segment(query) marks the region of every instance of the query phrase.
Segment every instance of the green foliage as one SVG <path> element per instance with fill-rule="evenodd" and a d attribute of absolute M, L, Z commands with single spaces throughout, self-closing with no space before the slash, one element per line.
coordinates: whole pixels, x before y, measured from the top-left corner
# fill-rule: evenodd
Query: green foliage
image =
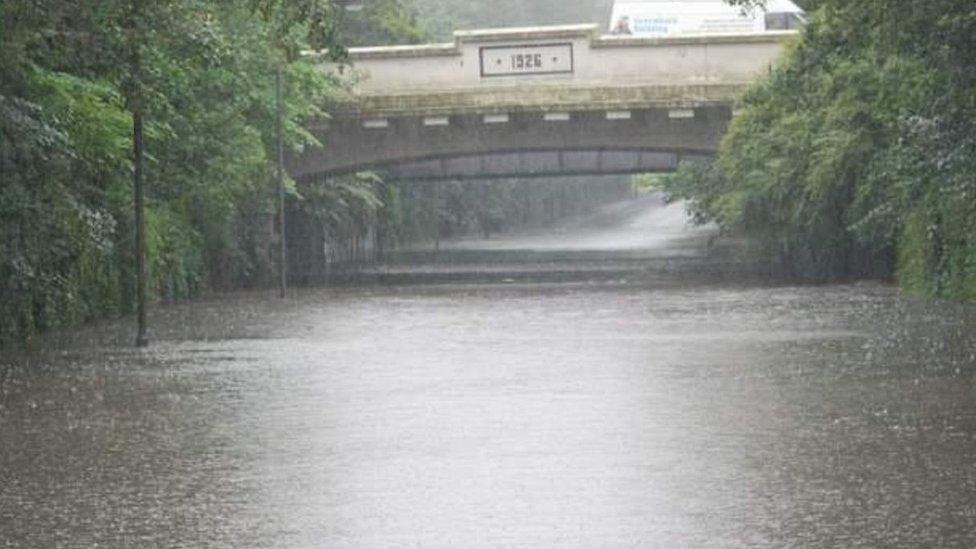
<path fill-rule="evenodd" d="M 418 19 L 430 35 L 440 40 L 449 40 L 454 30 L 469 29 L 589 23 L 607 24 L 610 16 L 611 0 L 536 0 L 529 2 L 522 0 L 497 0 L 490 2 L 474 0 L 403 0 L 406 5 L 418 14 Z"/>
<path fill-rule="evenodd" d="M 613 177 L 597 180 L 582 178 L 542 178 L 462 181 L 406 182 L 396 184 L 400 223 L 389 234 L 395 238 L 395 243 L 434 239 L 472 233 L 488 236 L 512 227 L 545 225 L 567 216 L 580 214 L 604 202 L 629 197 L 631 188 L 627 177 Z"/>
<path fill-rule="evenodd" d="M 274 208 L 274 73 L 279 66 L 285 69 L 285 145 L 294 152 L 317 143 L 301 124 L 310 117 L 324 117 L 321 107 L 335 85 L 298 57 L 300 49 L 325 46 L 338 56 L 336 7 L 326 0 L 227 2 L 172 0 L 166 2 L 11 0 L 0 5 L 0 277 L 0 347 L 23 344 L 42 330 L 131 311 L 134 269 L 131 172 L 132 120 L 130 112 L 138 88 L 146 115 L 146 169 L 149 284 L 152 299 L 180 299 L 208 290 L 261 284 L 273 274 L 267 251 L 273 236 L 266 230 Z"/>
<path fill-rule="evenodd" d="M 545 225 L 567 216 L 585 213 L 600 204 L 629 197 L 632 190 L 628 177 L 611 177 L 595 180 L 589 177 L 554 179 L 545 178 L 463 181 L 383 181 L 374 174 L 366 173 L 354 176 L 309 178 L 300 182 L 301 197 L 292 201 L 289 216 L 290 273 L 298 282 L 321 280 L 330 264 L 345 266 L 378 259 L 384 252 L 403 245 L 471 234 L 487 236 L 516 227 Z"/>
<path fill-rule="evenodd" d="M 370 0 L 363 3 L 362 10 L 347 12 L 343 17 L 340 36 L 343 44 L 350 46 L 370 46 L 419 43 L 427 40 L 428 35 L 418 22 L 414 11 L 405 6 L 402 0 Z"/>
<path fill-rule="evenodd" d="M 933 275 L 930 265 L 932 261 L 929 252 L 929 232 L 925 217 L 921 209 L 917 209 L 907 217 L 900 240 L 900 245 L 898 249 L 898 277 L 901 287 L 909 294 L 931 296 L 934 292 L 931 283 L 933 279 Z"/>
<path fill-rule="evenodd" d="M 655 173 L 644 173 L 642 174 L 637 174 L 631 177 L 631 185 L 635 191 L 646 191 L 662 189 L 665 185 L 668 177 L 667 174 Z"/>
<path fill-rule="evenodd" d="M 903 0 L 852 2 L 825 0 L 818 2 L 810 24 L 785 60 L 743 98 L 741 115 L 734 120 L 713 166 L 684 167 L 669 183 L 672 192 L 691 199 L 693 212 L 701 219 L 739 227 L 787 255 L 800 275 L 821 278 L 872 275 L 895 275 L 906 289 L 925 295 L 973 299 L 976 226 L 976 92 L 976 7 L 949 0 L 920 3 Z"/>
<path fill-rule="evenodd" d="M 274 47 L 284 52 L 287 60 L 296 60 L 303 49 L 330 50 L 334 56 L 342 55 L 343 45 L 339 37 L 339 15 L 342 8 L 331 0 L 248 0 L 248 13 L 258 15 L 263 23 L 261 30 L 267 36 Z M 234 3 L 210 2 L 210 6 L 239 9 L 238 5 Z"/>

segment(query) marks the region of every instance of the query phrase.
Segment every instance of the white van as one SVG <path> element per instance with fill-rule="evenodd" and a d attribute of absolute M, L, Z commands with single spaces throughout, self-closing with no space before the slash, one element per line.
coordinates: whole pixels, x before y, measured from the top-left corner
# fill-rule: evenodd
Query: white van
<path fill-rule="evenodd" d="M 744 9 L 730 5 L 723 0 L 614 0 L 609 30 L 611 34 L 642 36 L 667 36 L 758 32 L 799 28 L 805 21 L 804 12 L 790 0 L 767 0 L 765 8 Z"/>

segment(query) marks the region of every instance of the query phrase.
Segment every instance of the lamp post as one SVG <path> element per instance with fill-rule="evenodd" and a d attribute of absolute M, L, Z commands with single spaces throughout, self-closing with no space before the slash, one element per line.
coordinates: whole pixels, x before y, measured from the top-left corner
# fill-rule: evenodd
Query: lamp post
<path fill-rule="evenodd" d="M 286 243 L 285 226 L 285 202 L 284 179 L 284 147 L 283 138 L 282 71 L 280 67 L 276 70 L 275 77 L 276 132 L 277 164 L 278 224 L 279 240 L 278 261 L 279 283 L 279 297 L 286 297 L 287 281 Z"/>
<path fill-rule="evenodd" d="M 147 332 L 147 288 L 146 241 L 144 183 L 144 106 L 142 58 L 140 49 L 142 44 L 142 22 L 141 2 L 135 0 L 132 4 L 129 26 L 126 30 L 128 45 L 130 49 L 128 104 L 132 119 L 133 185 L 133 196 L 135 234 L 137 335 L 135 342 L 136 347 L 146 347 L 149 343 Z"/>

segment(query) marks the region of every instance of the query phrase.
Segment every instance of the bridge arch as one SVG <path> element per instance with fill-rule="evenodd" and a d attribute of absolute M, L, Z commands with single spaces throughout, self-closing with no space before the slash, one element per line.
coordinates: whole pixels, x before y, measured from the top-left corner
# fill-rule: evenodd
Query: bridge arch
<path fill-rule="evenodd" d="M 377 128 L 355 119 L 340 120 L 313 130 L 328 146 L 308 153 L 290 167 L 295 177 L 372 170 L 383 171 L 395 179 L 430 179 L 553 175 L 598 175 L 672 170 L 681 159 L 703 157 L 714 153 L 731 117 L 729 106 L 710 106 L 691 109 L 645 109 L 508 114 L 504 115 L 454 115 L 432 119 L 421 117 L 388 119 Z"/>
<path fill-rule="evenodd" d="M 391 180 L 454 180 L 573 176 L 594 175 L 611 175 L 645 173 L 664 173 L 674 171 L 681 162 L 698 162 L 712 155 L 708 151 L 681 151 L 620 147 L 609 149 L 541 149 L 509 150 L 446 156 L 436 156 L 406 161 L 402 160 L 393 160 L 369 167 Z"/>

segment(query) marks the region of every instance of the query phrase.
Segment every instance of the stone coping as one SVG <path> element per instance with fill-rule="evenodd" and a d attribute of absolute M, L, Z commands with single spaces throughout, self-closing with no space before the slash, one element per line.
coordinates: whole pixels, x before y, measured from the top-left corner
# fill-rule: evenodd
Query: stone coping
<path fill-rule="evenodd" d="M 577 24 L 575 25 L 525 27 L 454 31 L 455 44 L 512 41 L 559 39 L 594 37 L 598 35 L 598 24 Z"/>
<path fill-rule="evenodd" d="M 689 108 L 720 104 L 727 105 L 733 104 L 749 86 L 749 82 L 666 85 L 603 86 L 540 86 L 533 88 L 499 88 L 387 94 L 365 94 L 347 95 L 336 98 L 335 117 L 378 118 L 404 116 L 418 116 L 563 111 L 621 110 L 651 108 Z"/>
<path fill-rule="evenodd" d="M 785 31 L 767 31 L 759 33 L 733 33 L 690 35 L 670 37 L 642 37 L 603 35 L 592 39 L 590 44 L 592 48 L 611 47 L 642 47 L 688 45 L 710 45 L 772 43 L 779 43 L 798 37 L 800 32 L 792 30 Z"/>
<path fill-rule="evenodd" d="M 757 33 L 704 34 L 669 37 L 645 37 L 601 35 L 597 24 L 582 24 L 542 27 L 526 27 L 456 31 L 453 42 L 428 44 L 349 48 L 349 61 L 363 60 L 459 56 L 462 52 L 463 44 L 547 40 L 556 39 L 587 38 L 592 48 L 635 47 L 659 47 L 681 45 L 699 45 L 745 43 L 777 43 L 791 39 L 799 35 L 799 31 L 769 31 Z M 304 52 L 307 57 L 323 58 L 322 52 Z"/>

